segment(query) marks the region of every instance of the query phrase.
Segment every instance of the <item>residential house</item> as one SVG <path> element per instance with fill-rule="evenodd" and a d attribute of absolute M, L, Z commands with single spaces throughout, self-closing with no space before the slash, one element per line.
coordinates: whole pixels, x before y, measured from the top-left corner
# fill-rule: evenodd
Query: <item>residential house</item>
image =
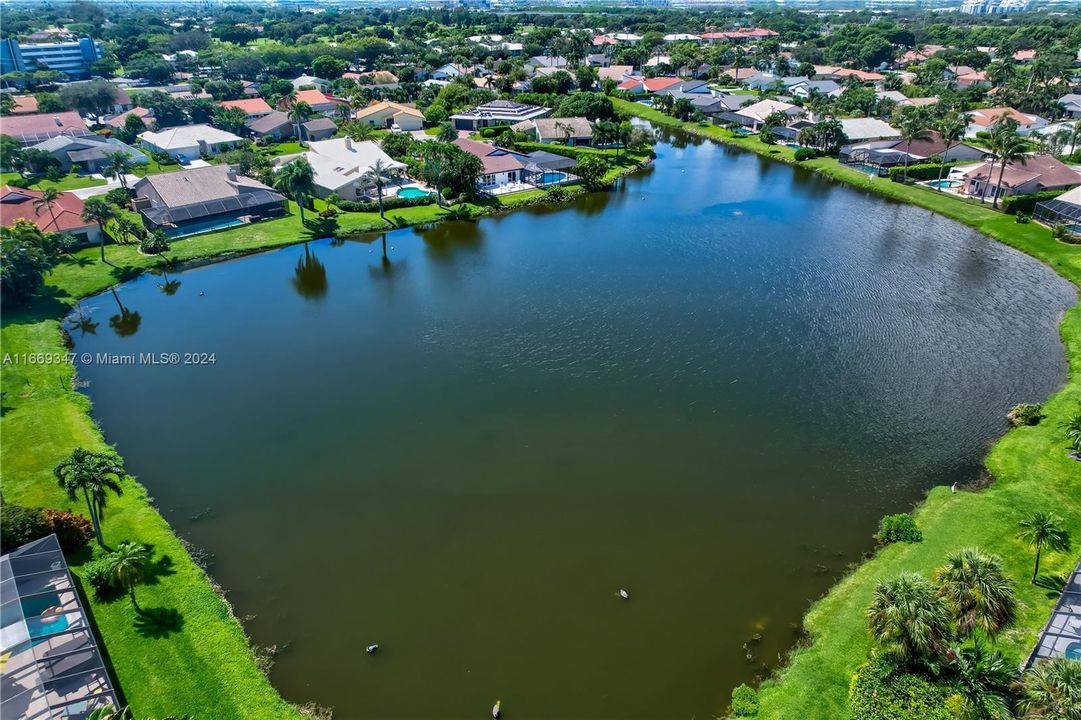
<path fill-rule="evenodd" d="M 152 128 L 154 121 L 154 114 L 152 110 L 141 107 L 136 107 L 128 111 L 119 114 L 106 116 L 102 119 L 102 124 L 114 130 L 120 129 L 124 127 L 129 115 L 134 115 L 140 119 L 146 128 Z"/>
<path fill-rule="evenodd" d="M 827 79 L 819 80 L 801 78 L 794 82 L 785 82 L 787 93 L 793 97 L 807 99 L 816 94 L 832 97 L 836 97 L 840 96 L 843 90 L 842 86 L 835 81 Z"/>
<path fill-rule="evenodd" d="M 382 70 L 374 70 L 360 73 L 352 72 L 346 72 L 341 76 L 345 79 L 351 79 L 359 86 L 368 88 L 387 89 L 394 89 L 399 87 L 399 77 L 390 71 Z"/>
<path fill-rule="evenodd" d="M 953 81 L 954 87 L 958 89 L 965 89 L 971 87 L 991 87 L 992 84 L 984 71 L 971 70 L 971 71 L 956 75 Z"/>
<path fill-rule="evenodd" d="M 214 155 L 235 148 L 237 144 L 243 142 L 242 138 L 232 133 L 204 124 L 170 127 L 159 131 L 147 131 L 137 136 L 145 150 L 156 153 L 164 153 L 182 162 L 188 162 L 199 158 L 204 155 Z"/>
<path fill-rule="evenodd" d="M 1009 107 L 997 107 L 993 108 L 982 108 L 968 112 L 968 126 L 965 134 L 969 137 L 975 137 L 979 132 L 990 131 L 995 124 L 1004 119 L 1009 118 L 1017 123 L 1017 134 L 1025 136 L 1049 124 L 1047 120 L 1037 115 L 1021 112 Z"/>
<path fill-rule="evenodd" d="M 1066 116 L 1073 119 L 1081 118 L 1081 95 L 1072 93 L 1068 93 L 1058 99 L 1059 104 L 1061 105 Z"/>
<path fill-rule="evenodd" d="M 84 204 L 82 199 L 70 192 L 61 192 L 50 208 L 43 205 L 36 208 L 35 203 L 43 197 L 43 192 L 7 186 L 3 186 L 0 190 L 0 225 L 6 227 L 10 226 L 20 219 L 30 222 L 44 232 L 49 233 L 62 232 L 73 236 L 81 244 L 99 243 L 101 239 L 100 230 L 96 223 L 86 221 L 82 219 Z"/>
<path fill-rule="evenodd" d="M 353 117 L 358 121 L 380 128 L 397 128 L 404 131 L 414 131 L 422 129 L 424 118 L 423 113 L 414 106 L 388 101 L 374 103 L 364 108 L 357 110 Z"/>
<path fill-rule="evenodd" d="M 149 160 L 146 155 L 137 149 L 118 140 L 95 135 L 77 138 L 66 136 L 57 136 L 43 141 L 29 148 L 47 153 L 58 161 L 60 169 L 66 173 L 74 169 L 86 174 L 102 172 L 109 162 L 108 155 L 118 152 L 124 153 L 132 165 L 141 165 L 148 164 Z"/>
<path fill-rule="evenodd" d="M 468 130 L 476 130 L 480 128 L 495 125 L 511 125 L 519 122 L 548 116 L 551 112 L 549 108 L 540 106 L 523 104 L 502 100 L 497 100 L 451 115 L 450 119 L 457 129 Z"/>
<path fill-rule="evenodd" d="M 1035 60 L 1038 55 L 1037 49 L 1022 49 L 1014 52 L 1012 56 L 1013 61 L 1018 64 L 1026 64 Z"/>
<path fill-rule="evenodd" d="M 850 143 L 855 144 L 877 140 L 885 140 L 900 139 L 901 132 L 884 121 L 876 118 L 848 118 L 839 120 Z"/>
<path fill-rule="evenodd" d="M 273 108 L 263 99 L 258 97 L 243 99 L 222 101 L 217 104 L 224 108 L 236 108 L 242 110 L 246 116 L 246 120 L 251 120 L 266 116 L 273 112 Z"/>
<path fill-rule="evenodd" d="M 932 44 L 928 44 L 921 47 L 911 49 L 902 54 L 896 61 L 896 65 L 900 67 L 904 67 L 911 64 L 920 63 L 932 57 L 939 52 L 945 49 L 945 46 Z"/>
<path fill-rule="evenodd" d="M 548 144 L 552 143 L 573 146 L 588 146 L 593 144 L 593 126 L 586 117 L 567 117 L 565 118 L 538 118 L 520 122 L 510 127 L 513 131 L 526 133 L 539 142 Z"/>
<path fill-rule="evenodd" d="M 599 68 L 597 73 L 598 77 L 598 81 L 602 82 L 606 79 L 610 79 L 618 84 L 629 78 L 633 73 L 633 66 L 627 65 L 610 65 L 608 66 Z"/>
<path fill-rule="evenodd" d="M 969 196 L 991 199 L 997 194 L 1000 198 L 1005 196 L 1027 194 L 1048 190 L 1066 189 L 1081 185 L 1081 174 L 1050 155 L 1032 155 L 1025 157 L 1023 162 L 1008 161 L 1001 176 L 1001 188 L 997 189 L 1002 168 L 997 163 L 986 162 L 966 172 L 962 177 L 961 191 Z"/>
<path fill-rule="evenodd" d="M 91 134 L 79 112 L 66 111 L 57 113 L 45 113 L 7 116 L 2 119 L 2 133 L 19 141 L 23 146 L 32 145 L 52 137 L 63 135 L 74 137 L 83 137 Z"/>
<path fill-rule="evenodd" d="M 880 168 L 880 174 L 884 174 L 890 167 L 931 161 L 956 162 L 970 162 L 981 161 L 988 154 L 985 149 L 963 143 L 951 143 L 948 149 L 937 131 L 929 131 L 927 138 L 910 142 L 898 139 L 877 140 L 848 145 L 842 148 L 840 154 L 841 162 Z"/>
<path fill-rule="evenodd" d="M 489 144 L 466 139 L 458 139 L 453 142 L 461 149 L 480 158 L 482 165 L 482 172 L 477 181 L 478 189 L 484 192 L 495 194 L 523 189 L 525 165 L 518 154 Z"/>
<path fill-rule="evenodd" d="M 796 105 L 776 100 L 766 99 L 723 115 L 725 119 L 739 123 L 754 130 L 760 129 L 767 117 L 775 113 L 780 112 L 793 119 L 797 118 L 804 113 L 804 109 Z"/>
<path fill-rule="evenodd" d="M 570 70 L 571 64 L 566 58 L 558 56 L 534 56 L 525 62 L 526 72 L 534 72 L 542 68 L 549 68 L 555 70 Z"/>
<path fill-rule="evenodd" d="M 472 75 L 472 69 L 466 66 L 456 63 L 448 63 L 434 70 L 430 75 L 430 79 L 440 81 L 448 81 L 453 79 L 462 75 Z"/>
<path fill-rule="evenodd" d="M 295 78 L 292 82 L 293 89 L 298 92 L 304 89 L 313 87 L 323 92 L 327 92 L 330 87 L 330 81 L 306 74 Z"/>
<path fill-rule="evenodd" d="M 885 80 L 885 76 L 879 73 L 844 68 L 840 68 L 831 73 L 831 79 L 842 80 L 849 77 L 853 77 L 862 82 L 867 82 L 880 83 Z"/>
<path fill-rule="evenodd" d="M 655 77 L 651 78 L 631 78 L 618 85 L 618 89 L 631 94 L 657 93 L 667 88 L 678 85 L 683 81 L 677 77 Z"/>
<path fill-rule="evenodd" d="M 348 137 L 310 142 L 303 153 L 276 158 L 273 165 L 279 169 L 299 158 L 305 158 L 312 167 L 315 193 L 318 197 L 325 198 L 332 194 L 336 194 L 345 199 L 352 200 L 366 196 L 368 185 L 366 174 L 377 161 L 381 161 L 388 168 L 395 171 L 404 170 L 406 166 L 387 155 L 378 144 L 372 141 L 354 141 Z"/>
<path fill-rule="evenodd" d="M 279 109 L 286 110 L 295 102 L 302 102 L 307 103 L 313 112 L 326 116 L 335 116 L 341 111 L 338 109 L 349 104 L 343 100 L 316 89 L 296 91 L 292 99 L 284 98 L 279 102 Z"/>
<path fill-rule="evenodd" d="M 227 165 L 211 165 L 203 167 L 150 175 L 138 181 L 133 188 L 136 194 L 133 206 L 142 216 L 148 228 L 162 229 L 169 237 L 178 237 L 281 215 L 286 212 L 286 199 L 273 189 L 253 179 L 238 174 L 235 167 Z"/>
<path fill-rule="evenodd" d="M 35 96 L 31 95 L 12 95 L 13 104 L 10 115 L 34 114 L 39 112 L 38 102 Z"/>
<path fill-rule="evenodd" d="M 1081 226 L 1081 187 L 1077 187 L 1049 200 L 1037 204 L 1033 213 L 1033 219 L 1050 227 L 1061 225 L 1066 226 L 1076 233 Z"/>
<path fill-rule="evenodd" d="M 336 123 L 329 118 L 317 118 L 301 123 L 300 127 L 303 141 L 315 141 L 324 140 L 333 136 L 338 130 Z"/>
<path fill-rule="evenodd" d="M 275 110 L 267 115 L 248 120 L 245 124 L 248 130 L 255 138 L 265 140 L 280 141 L 295 135 L 295 129 L 294 124 L 285 112 Z"/>
<path fill-rule="evenodd" d="M 749 68 L 741 67 L 722 70 L 720 74 L 720 80 L 732 82 L 738 85 L 744 85 L 762 73 L 761 71 L 755 68 Z"/>
<path fill-rule="evenodd" d="M 713 93 L 706 82 L 699 80 L 684 80 L 677 83 L 667 85 L 667 86 L 657 90 L 655 94 L 662 95 L 668 94 L 677 95 L 712 95 Z"/>

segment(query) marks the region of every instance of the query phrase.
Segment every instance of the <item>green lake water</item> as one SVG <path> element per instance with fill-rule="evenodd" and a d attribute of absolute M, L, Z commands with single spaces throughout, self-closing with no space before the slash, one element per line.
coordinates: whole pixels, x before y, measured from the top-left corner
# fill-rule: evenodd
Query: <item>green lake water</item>
<path fill-rule="evenodd" d="M 732 686 L 770 671 L 797 639 L 800 615 L 871 543 L 880 516 L 908 509 L 932 485 L 971 481 L 1012 404 L 1043 399 L 1066 379 L 1057 320 L 1076 299 L 1071 286 L 1039 263 L 925 210 L 883 201 L 805 172 L 719 147 L 670 138 L 650 171 L 556 211 L 539 209 L 388 234 L 386 262 L 379 241 L 315 242 L 168 276 L 146 276 L 86 302 L 97 331 L 73 331 L 76 353 L 213 352 L 213 366 L 79 365 L 96 417 L 177 531 L 212 555 L 211 568 L 256 643 L 281 648 L 271 679 L 288 700 L 333 706 L 336 718 L 480 718 L 501 698 L 506 718 L 709 718 L 723 710 Z"/>

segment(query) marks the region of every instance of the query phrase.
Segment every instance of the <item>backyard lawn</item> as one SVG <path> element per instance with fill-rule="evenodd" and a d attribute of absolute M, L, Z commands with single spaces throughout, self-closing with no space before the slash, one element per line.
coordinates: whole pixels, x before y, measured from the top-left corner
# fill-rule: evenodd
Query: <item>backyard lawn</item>
<path fill-rule="evenodd" d="M 62 191 L 79 189 L 99 186 L 107 184 L 106 180 L 78 174 L 73 172 L 67 174 L 57 181 L 53 181 L 42 178 L 35 179 L 30 185 L 30 189 L 37 190 L 43 190 L 51 187 Z M 20 173 L 14 172 L 0 173 L 0 181 L 5 185 L 21 177 Z"/>
<path fill-rule="evenodd" d="M 1044 404 L 1045 419 L 1036 426 L 1013 429 L 993 446 L 985 464 L 995 482 L 982 491 L 952 493 L 946 487 L 935 487 L 914 514 L 925 538 L 922 543 L 889 545 L 838 584 L 812 606 L 804 620 L 812 642 L 795 650 L 779 676 L 762 684 L 760 718 L 831 720 L 848 717 L 848 682 L 854 672 L 874 648 L 865 613 L 877 583 L 909 570 L 928 576 L 950 552 L 973 545 L 1002 556 L 1007 573 L 1017 581 L 1019 608 L 1017 621 L 998 638 L 998 646 L 1017 662 L 1029 653 L 1059 593 L 1029 583 L 1033 559 L 1032 550 L 1016 538 L 1018 520 L 1035 510 L 1052 510 L 1063 516 L 1074 540 L 1081 539 L 1081 468 L 1069 457 L 1062 424 L 1081 407 L 1081 305 L 1065 313 L 1060 330 L 1071 370 L 1066 385 Z M 882 196 L 924 207 L 960 222 L 1042 260 L 1076 285 L 1081 285 L 1081 247 L 1055 241 L 1049 229 L 1035 223 L 1017 224 L 1014 217 L 981 205 L 921 186 L 895 183 L 883 177 L 873 179 L 828 157 L 798 164 Z M 768 145 L 754 137 L 738 136 L 716 126 L 682 122 L 640 104 L 615 100 L 618 109 L 665 126 L 674 127 L 793 163 L 792 148 Z M 1041 566 L 1041 576 L 1066 578 L 1077 562 L 1077 553 L 1046 554 Z"/>

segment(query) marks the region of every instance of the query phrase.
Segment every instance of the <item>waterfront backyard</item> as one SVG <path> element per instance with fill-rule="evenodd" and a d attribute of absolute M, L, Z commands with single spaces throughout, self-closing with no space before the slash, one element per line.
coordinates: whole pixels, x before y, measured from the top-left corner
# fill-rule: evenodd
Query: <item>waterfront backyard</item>
<path fill-rule="evenodd" d="M 120 337 L 108 325 L 119 310 L 111 294 L 84 303 L 97 332 L 74 335 L 76 352 L 214 351 L 216 365 L 178 368 L 81 366 L 96 418 L 177 529 L 216 556 L 213 568 L 257 643 L 284 646 L 272 679 L 289 700 L 317 699 L 347 716 L 467 714 L 499 697 L 521 717 L 649 717 L 717 713 L 733 685 L 776 668 L 808 603 L 865 551 L 880 515 L 905 509 L 929 487 L 978 478 L 986 444 L 1004 429 L 1004 414 L 1013 403 L 1043 398 L 1064 382 L 1066 367 L 1057 332 L 1058 313 L 1075 302 L 1073 288 L 1038 263 L 928 212 L 867 197 L 822 178 L 708 144 L 662 144 L 655 168 L 610 194 L 588 194 L 559 212 L 539 207 L 500 217 L 390 233 L 386 262 L 379 242 L 316 242 L 178 275 L 180 291 L 167 296 L 151 274 L 119 289 L 120 303 L 141 317 L 137 332 Z M 382 644 L 378 658 L 362 656 L 367 642 Z"/>

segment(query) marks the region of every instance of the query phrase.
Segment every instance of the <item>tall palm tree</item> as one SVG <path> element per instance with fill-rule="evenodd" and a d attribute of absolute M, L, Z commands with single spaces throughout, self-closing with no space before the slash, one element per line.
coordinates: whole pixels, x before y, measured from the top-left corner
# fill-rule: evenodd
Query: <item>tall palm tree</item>
<path fill-rule="evenodd" d="M 110 454 L 94 452 L 80 447 L 74 450 L 71 455 L 54 468 L 54 474 L 61 488 L 65 490 L 72 501 L 77 500 L 80 492 L 85 500 L 99 546 L 105 547 L 100 523 L 104 516 L 108 492 L 112 492 L 118 496 L 122 494 L 120 480 L 125 474 L 117 458 Z"/>
<path fill-rule="evenodd" d="M 444 122 L 439 125 L 436 137 L 439 142 L 446 143 L 452 142 L 458 138 L 458 133 L 453 124 L 449 122 Z"/>
<path fill-rule="evenodd" d="M 127 592 L 136 610 L 140 611 L 134 588 L 144 580 L 147 567 L 150 562 L 151 556 L 149 548 L 145 545 L 125 541 L 118 544 L 118 548 L 106 556 L 106 568 L 116 585 Z"/>
<path fill-rule="evenodd" d="M 967 128 L 967 124 L 962 116 L 956 113 L 952 113 L 941 119 L 936 128 L 941 140 L 945 146 L 938 178 L 937 189 L 942 190 L 942 178 L 950 149 L 964 139 Z"/>
<path fill-rule="evenodd" d="M 1053 513 L 1044 511 L 1037 511 L 1022 519 L 1019 524 L 1020 530 L 1017 537 L 1036 549 L 1035 560 L 1032 582 L 1034 583 L 1037 577 L 1040 563 L 1041 554 L 1044 549 L 1051 551 L 1067 551 L 1071 545 L 1069 533 L 1064 527 L 1062 519 Z"/>
<path fill-rule="evenodd" d="M 275 178 L 275 185 L 293 195 L 298 205 L 302 224 L 304 223 L 304 217 L 305 197 L 311 194 L 314 188 L 314 172 L 309 162 L 302 157 L 289 163 L 278 172 Z"/>
<path fill-rule="evenodd" d="M 993 129 L 990 145 L 994 157 L 991 164 L 991 173 L 993 173 L 996 160 L 1000 166 L 998 179 L 993 196 L 993 207 L 997 209 L 1000 190 L 1004 175 L 1005 166 L 1015 161 L 1025 165 L 1026 157 L 1025 153 L 1026 144 L 1016 133 L 1012 123 L 1004 123 Z M 990 173 L 988 179 L 988 186 L 990 186 Z M 981 200 L 985 199 L 986 189 Z"/>
<path fill-rule="evenodd" d="M 442 207 L 443 203 L 443 197 L 441 192 L 443 175 L 446 165 L 445 161 L 442 157 L 436 156 L 432 156 L 424 161 L 422 172 L 424 179 L 433 186 L 436 192 L 437 205 Z"/>
<path fill-rule="evenodd" d="M 1081 720 L 1081 661 L 1061 657 L 1039 662 L 1025 672 L 1022 679 L 1020 696 L 1018 706 L 1023 718 L 1045 718 L 1049 720 Z"/>
<path fill-rule="evenodd" d="M 975 548 L 966 548 L 947 556 L 946 563 L 935 571 L 934 578 L 939 587 L 939 594 L 949 605 L 959 632 L 965 636 L 977 627 L 993 636 L 1012 620 L 1016 607 L 1013 584 L 1003 569 L 1001 559 L 997 556 L 985 554 Z"/>
<path fill-rule="evenodd" d="M 111 175 L 117 178 L 123 188 L 127 188 L 126 174 L 130 172 L 132 165 L 131 158 L 124 152 L 117 151 L 106 154 L 106 164 L 105 168 L 107 175 Z"/>
<path fill-rule="evenodd" d="M 299 142 L 303 143 L 303 139 L 301 133 L 301 124 L 307 120 L 312 114 L 312 110 L 309 104 L 303 101 L 292 101 L 287 112 L 288 119 L 293 123 L 296 137 Z"/>
<path fill-rule="evenodd" d="M 394 169 L 384 161 L 380 159 L 376 161 L 363 175 L 364 180 L 368 185 L 376 187 L 377 191 L 378 204 L 380 217 L 385 221 L 384 207 L 383 202 L 383 187 L 394 179 L 395 173 Z"/>
<path fill-rule="evenodd" d="M 142 228 L 134 221 L 128 217 L 121 216 L 115 222 L 114 227 L 120 239 L 126 242 L 128 237 L 137 238 L 139 233 Z"/>
<path fill-rule="evenodd" d="M 937 594 L 931 582 L 916 573 L 904 573 L 897 578 L 877 584 L 872 603 L 867 611 L 871 632 L 879 638 L 888 653 L 904 663 L 924 662 L 933 666 L 945 653 L 951 634 L 949 607 Z"/>
<path fill-rule="evenodd" d="M 964 701 L 967 712 L 966 717 L 982 720 L 1002 720 L 1012 717 L 1008 700 L 1011 683 L 1015 680 L 1016 671 L 998 651 L 988 651 L 981 643 L 977 642 L 956 652 L 956 659 L 952 668 L 956 674 L 956 683 L 960 694 Z"/>
<path fill-rule="evenodd" d="M 900 124 L 901 140 L 906 143 L 906 156 L 903 171 L 903 179 L 907 181 L 907 174 L 912 142 L 919 140 L 926 140 L 930 139 L 928 123 L 924 114 L 917 110 L 907 114 Z"/>
<path fill-rule="evenodd" d="M 53 187 L 48 187 L 43 190 L 40 198 L 34 200 L 33 205 L 38 214 L 43 207 L 47 208 L 53 221 L 56 231 L 60 231 L 59 227 L 53 206 L 61 196 L 61 192 Z"/>
<path fill-rule="evenodd" d="M 82 219 L 87 222 L 94 222 L 98 225 L 100 233 L 100 244 L 101 260 L 105 261 L 105 241 L 106 237 L 105 224 L 115 219 L 118 214 L 114 206 L 101 197 L 92 197 L 85 200 Z"/>

